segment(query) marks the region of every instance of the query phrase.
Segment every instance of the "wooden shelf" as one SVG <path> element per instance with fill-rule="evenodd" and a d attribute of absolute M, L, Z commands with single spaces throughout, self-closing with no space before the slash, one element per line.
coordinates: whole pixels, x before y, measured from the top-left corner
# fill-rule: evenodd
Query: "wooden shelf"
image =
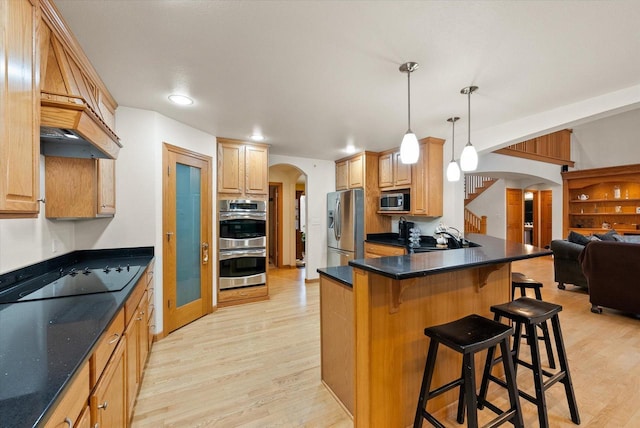
<path fill-rule="evenodd" d="M 600 224 L 607 223 L 620 234 L 640 234 L 636 225 L 640 223 L 640 212 L 636 212 L 640 204 L 640 164 L 613 167 L 574 171 L 562 173 L 563 179 L 563 195 L 564 233 L 566 237 L 570 230 L 585 234 L 594 233 L 605 233 L 611 229 L 601 229 Z M 618 198 L 611 197 L 619 191 L 622 197 Z M 587 195 L 589 199 L 579 199 L 580 195 Z M 614 210 L 619 208 L 620 212 Z"/>
<path fill-rule="evenodd" d="M 640 198 L 621 198 L 617 199 L 589 199 L 585 200 L 575 199 L 570 201 L 570 203 L 604 203 L 611 202 L 615 203 L 630 202 L 640 202 Z"/>

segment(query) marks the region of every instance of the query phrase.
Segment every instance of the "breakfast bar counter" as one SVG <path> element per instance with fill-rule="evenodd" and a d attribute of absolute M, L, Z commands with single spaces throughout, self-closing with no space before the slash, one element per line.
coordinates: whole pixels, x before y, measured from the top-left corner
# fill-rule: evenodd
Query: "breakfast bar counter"
<path fill-rule="evenodd" d="M 466 237 L 479 246 L 442 251 L 350 261 L 352 280 L 350 288 L 344 281 L 344 271 L 338 271 L 343 278 L 334 277 L 335 268 L 319 269 L 321 281 L 322 380 L 353 417 L 355 427 L 409 427 L 413 420 L 429 342 L 423 333 L 425 327 L 446 323 L 473 313 L 491 318 L 490 306 L 508 301 L 511 297 L 511 261 L 552 254 L 549 250 L 475 234 Z M 437 387 L 460 376 L 461 361 L 459 355 L 447 349 L 441 349 L 432 384 Z M 457 391 L 453 390 L 429 401 L 430 410 L 443 407 L 457 400 Z M 476 364 L 482 364 L 483 355 L 479 355 Z"/>

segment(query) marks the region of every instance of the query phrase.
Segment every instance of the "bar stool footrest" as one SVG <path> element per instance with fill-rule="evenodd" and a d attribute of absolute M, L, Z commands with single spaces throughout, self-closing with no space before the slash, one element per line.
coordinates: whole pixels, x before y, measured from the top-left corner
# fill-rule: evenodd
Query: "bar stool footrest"
<path fill-rule="evenodd" d="M 481 428 L 492 428 L 497 427 L 512 419 L 516 412 L 516 410 L 515 409 L 504 412 L 488 423 Z M 494 406 L 496 410 L 493 411 L 497 413 L 503 412 L 500 409 Z M 491 409 L 488 405 L 487 407 Z"/>
<path fill-rule="evenodd" d="M 461 378 L 457 379 L 437 388 L 427 393 L 427 400 L 429 400 L 435 397 L 456 387 L 458 387 L 464 383 L 464 380 Z"/>

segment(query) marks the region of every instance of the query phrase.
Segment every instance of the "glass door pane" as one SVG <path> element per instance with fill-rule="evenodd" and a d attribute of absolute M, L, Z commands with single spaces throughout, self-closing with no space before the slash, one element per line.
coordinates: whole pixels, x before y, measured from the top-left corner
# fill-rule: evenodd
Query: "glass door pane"
<path fill-rule="evenodd" d="M 176 275 L 176 303 L 179 307 L 201 298 L 200 240 L 201 232 L 200 228 L 201 222 L 201 172 L 199 168 L 176 163 L 176 257 L 177 270 Z"/>

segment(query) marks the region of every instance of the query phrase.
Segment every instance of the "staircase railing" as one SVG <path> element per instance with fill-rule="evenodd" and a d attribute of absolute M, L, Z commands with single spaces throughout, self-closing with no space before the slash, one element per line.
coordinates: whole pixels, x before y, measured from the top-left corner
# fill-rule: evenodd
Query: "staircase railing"
<path fill-rule="evenodd" d="M 476 175 L 464 175 L 464 183 L 465 199 L 470 199 L 471 195 L 477 193 L 477 189 L 484 188 L 487 182 L 495 181 L 495 179 L 491 177 L 480 176 Z"/>
<path fill-rule="evenodd" d="M 473 233 L 486 234 L 487 226 L 487 216 L 478 216 L 469 210 L 465 208 L 464 213 L 464 229 L 465 233 Z"/>

